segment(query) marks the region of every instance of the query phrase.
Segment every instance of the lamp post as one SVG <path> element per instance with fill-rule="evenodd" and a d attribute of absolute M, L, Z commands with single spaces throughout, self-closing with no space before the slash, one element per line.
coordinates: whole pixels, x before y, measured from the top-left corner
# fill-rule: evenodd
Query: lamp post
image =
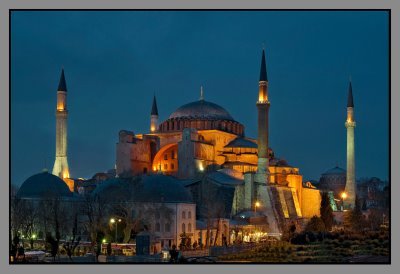
<path fill-rule="evenodd" d="M 341 196 L 342 202 L 342 212 L 344 209 L 344 201 L 347 197 L 347 193 L 346 192 L 342 192 L 340 196 Z"/>
<path fill-rule="evenodd" d="M 115 218 L 111 218 L 110 221 L 110 223 L 114 224 L 115 222 L 115 241 L 117 244 L 117 227 L 118 222 L 120 222 L 121 222 L 121 218 L 120 220 L 119 218 L 117 223 L 117 220 Z"/>

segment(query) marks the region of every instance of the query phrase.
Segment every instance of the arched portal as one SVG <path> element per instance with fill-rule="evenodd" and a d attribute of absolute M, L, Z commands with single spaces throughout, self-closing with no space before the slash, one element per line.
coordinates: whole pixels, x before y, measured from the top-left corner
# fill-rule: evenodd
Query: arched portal
<path fill-rule="evenodd" d="M 178 145 L 177 143 L 174 143 L 163 146 L 157 153 L 154 158 L 152 166 L 153 172 L 161 172 L 165 174 L 169 175 L 177 173 L 178 169 Z"/>

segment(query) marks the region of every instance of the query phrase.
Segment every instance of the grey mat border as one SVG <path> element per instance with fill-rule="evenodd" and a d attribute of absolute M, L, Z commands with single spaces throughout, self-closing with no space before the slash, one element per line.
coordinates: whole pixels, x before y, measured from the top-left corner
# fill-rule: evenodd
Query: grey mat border
<path fill-rule="evenodd" d="M 1 232 L 0 267 L 0 273 L 79 273 L 83 272 L 92 273 L 190 273 L 241 273 L 245 272 L 258 273 L 288 273 L 292 272 L 301 273 L 381 273 L 385 272 L 400 273 L 399 246 L 399 238 L 397 234 L 399 230 L 399 221 L 397 211 L 392 210 L 392 265 L 253 265 L 186 265 L 176 266 L 154 265 L 108 265 L 104 266 L 92 265 L 56 265 L 22 266 L 8 265 L 8 211 L 9 133 L 9 106 L 8 81 L 9 77 L 8 58 L 8 9 L 82 9 L 86 8 L 91 9 L 163 9 L 254 9 L 348 9 L 352 8 L 363 9 L 392 9 L 392 48 L 391 123 L 391 162 L 392 172 L 391 176 L 392 190 L 392 209 L 400 209 L 399 202 L 395 195 L 399 192 L 400 165 L 399 160 L 400 151 L 399 146 L 399 83 L 398 79 L 400 74 L 399 67 L 399 1 L 377 1 L 365 0 L 361 2 L 356 0 L 338 1 L 249 1 L 234 0 L 230 1 L 217 0 L 189 1 L 181 1 L 173 0 L 169 1 L 155 0 L 148 1 L 96 0 L 67 1 L 49 0 L 24 1 L 20 0 L 1 0 L 0 5 L 0 141 L 0 176 L 1 180 L 0 207 L 1 217 L 4 221 L 0 223 Z"/>

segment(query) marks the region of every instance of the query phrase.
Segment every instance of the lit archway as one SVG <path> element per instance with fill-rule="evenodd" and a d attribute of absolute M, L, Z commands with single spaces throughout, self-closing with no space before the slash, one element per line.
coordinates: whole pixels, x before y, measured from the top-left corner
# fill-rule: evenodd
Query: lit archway
<path fill-rule="evenodd" d="M 178 169 L 178 145 L 177 143 L 174 143 L 163 146 L 157 153 L 154 158 L 152 166 L 153 172 L 161 172 L 165 174 L 173 174 L 177 173 Z"/>

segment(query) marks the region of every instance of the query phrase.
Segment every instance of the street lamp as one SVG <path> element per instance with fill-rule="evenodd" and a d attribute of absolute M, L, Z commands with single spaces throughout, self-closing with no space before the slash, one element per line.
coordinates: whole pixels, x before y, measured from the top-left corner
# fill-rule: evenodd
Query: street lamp
<path fill-rule="evenodd" d="M 342 202 L 342 212 L 344 209 L 344 201 L 347 197 L 347 193 L 346 192 L 342 192 L 340 196 L 341 196 Z"/>
<path fill-rule="evenodd" d="M 260 207 L 260 204 L 257 200 L 255 203 L 254 211 L 256 214 L 257 208 L 258 207 Z"/>
<path fill-rule="evenodd" d="M 117 223 L 117 220 L 115 218 L 111 218 L 110 221 L 110 223 L 114 224 L 115 222 L 115 241 L 117 244 L 117 227 L 118 222 L 120 222 L 121 222 L 121 218 L 120 220 L 119 218 Z"/>

